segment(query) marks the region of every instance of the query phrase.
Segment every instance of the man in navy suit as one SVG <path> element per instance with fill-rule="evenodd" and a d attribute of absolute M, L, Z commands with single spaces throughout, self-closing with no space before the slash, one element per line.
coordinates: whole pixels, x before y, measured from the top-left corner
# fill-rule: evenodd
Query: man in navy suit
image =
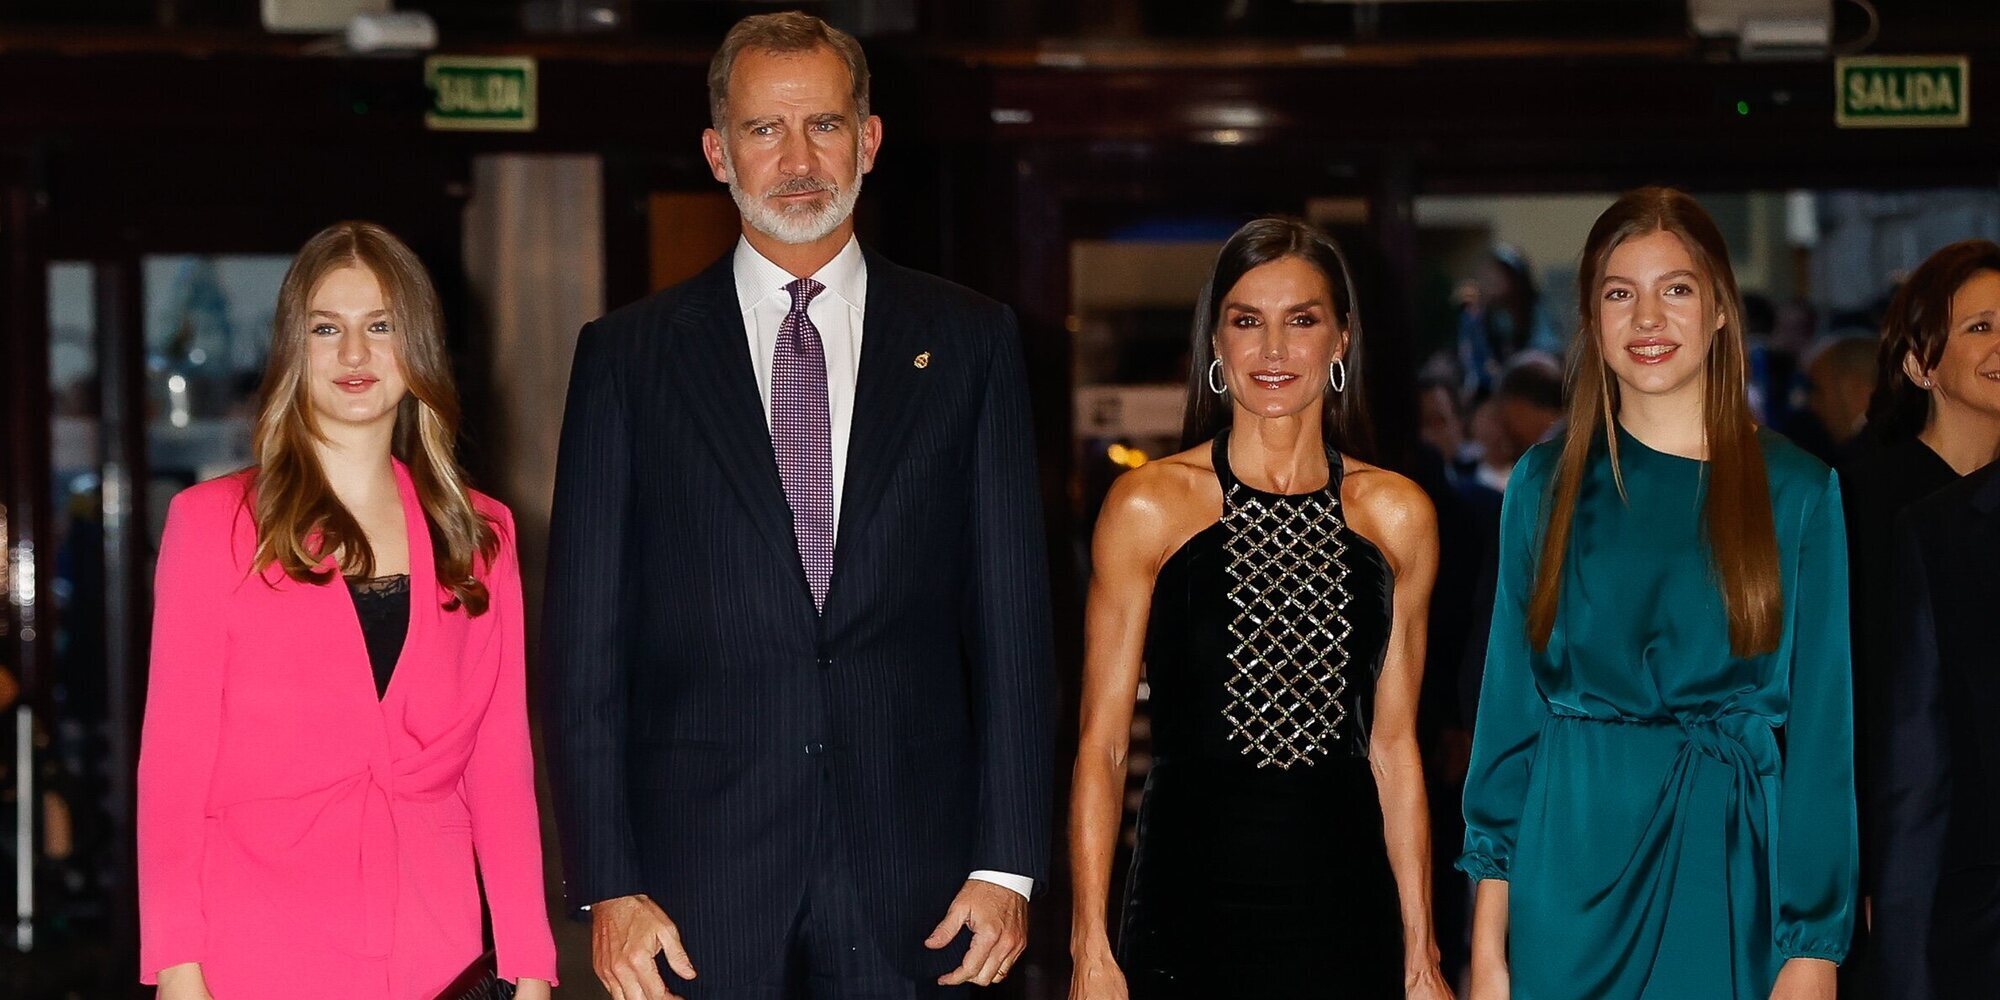
<path fill-rule="evenodd" d="M 546 727 L 570 904 L 591 914 L 595 972 L 617 999 L 940 997 L 1002 980 L 1025 946 L 1027 898 L 1047 877 L 1052 804 L 1053 682 L 1046 567 L 1022 357 L 1011 311 L 971 291 L 891 263 L 856 242 L 850 213 L 882 140 L 859 44 L 815 18 L 792 12 L 748 18 L 730 32 L 709 70 L 712 128 L 703 134 L 704 154 L 742 212 L 742 240 L 704 274 L 592 322 L 579 338 L 562 436 L 547 595 Z"/>

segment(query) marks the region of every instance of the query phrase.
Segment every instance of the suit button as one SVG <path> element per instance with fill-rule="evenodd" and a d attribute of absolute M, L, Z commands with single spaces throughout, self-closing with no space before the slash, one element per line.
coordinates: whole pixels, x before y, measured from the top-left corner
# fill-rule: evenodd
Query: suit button
<path fill-rule="evenodd" d="M 817 664 L 820 669 L 824 670 L 831 669 L 834 665 L 835 661 L 832 656 L 822 655 L 817 658 Z"/>
<path fill-rule="evenodd" d="M 826 744 L 822 742 L 810 742 L 805 745 L 805 752 L 809 755 L 823 755 L 827 750 Z"/>

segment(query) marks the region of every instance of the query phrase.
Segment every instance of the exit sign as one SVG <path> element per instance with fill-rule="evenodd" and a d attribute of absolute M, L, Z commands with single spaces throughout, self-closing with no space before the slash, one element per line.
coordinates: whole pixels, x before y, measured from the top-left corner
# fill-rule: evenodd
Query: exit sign
<path fill-rule="evenodd" d="M 425 77 L 432 99 L 424 120 L 430 129 L 485 131 L 533 131 L 536 127 L 537 67 L 532 57 L 432 56 L 425 61 Z"/>
<path fill-rule="evenodd" d="M 1848 128 L 1897 127 L 1963 127 L 1969 123 L 1969 69 L 1966 57 L 1880 57 L 1842 57 L 1836 61 L 1837 125 Z"/>

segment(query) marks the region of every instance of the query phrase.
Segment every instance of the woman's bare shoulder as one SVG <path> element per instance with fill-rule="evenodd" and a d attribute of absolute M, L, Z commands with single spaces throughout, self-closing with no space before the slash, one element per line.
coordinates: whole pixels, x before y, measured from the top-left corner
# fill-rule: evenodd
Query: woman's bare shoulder
<path fill-rule="evenodd" d="M 1220 490 L 1206 444 L 1148 462 L 1119 476 L 1112 484 L 1099 516 L 1098 531 L 1100 538 L 1119 546 L 1165 554 L 1219 516 Z"/>
<path fill-rule="evenodd" d="M 1435 510 L 1426 492 L 1408 477 L 1379 466 L 1344 456 L 1343 505 L 1347 507 L 1353 527 L 1375 543 L 1398 569 L 1408 565 L 1426 552 L 1434 554 L 1437 546 L 1437 524 Z"/>

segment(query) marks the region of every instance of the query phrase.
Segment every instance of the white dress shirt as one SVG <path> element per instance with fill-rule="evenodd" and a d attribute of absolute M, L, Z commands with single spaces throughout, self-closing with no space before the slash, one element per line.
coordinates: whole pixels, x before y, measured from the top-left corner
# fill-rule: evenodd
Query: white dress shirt
<path fill-rule="evenodd" d="M 842 508 L 845 469 L 862 344 L 868 280 L 866 264 L 858 240 L 852 238 L 830 262 L 809 277 L 825 287 L 808 305 L 806 314 L 820 334 L 826 370 L 830 425 L 834 518 L 837 527 Z M 734 279 L 752 363 L 768 426 L 771 418 L 771 388 L 775 349 L 780 327 L 793 306 L 787 286 L 797 278 L 766 258 L 741 237 L 733 257 Z M 972 872 L 969 878 L 1001 885 L 1029 898 L 1034 880 L 1016 874 L 983 870 Z"/>

